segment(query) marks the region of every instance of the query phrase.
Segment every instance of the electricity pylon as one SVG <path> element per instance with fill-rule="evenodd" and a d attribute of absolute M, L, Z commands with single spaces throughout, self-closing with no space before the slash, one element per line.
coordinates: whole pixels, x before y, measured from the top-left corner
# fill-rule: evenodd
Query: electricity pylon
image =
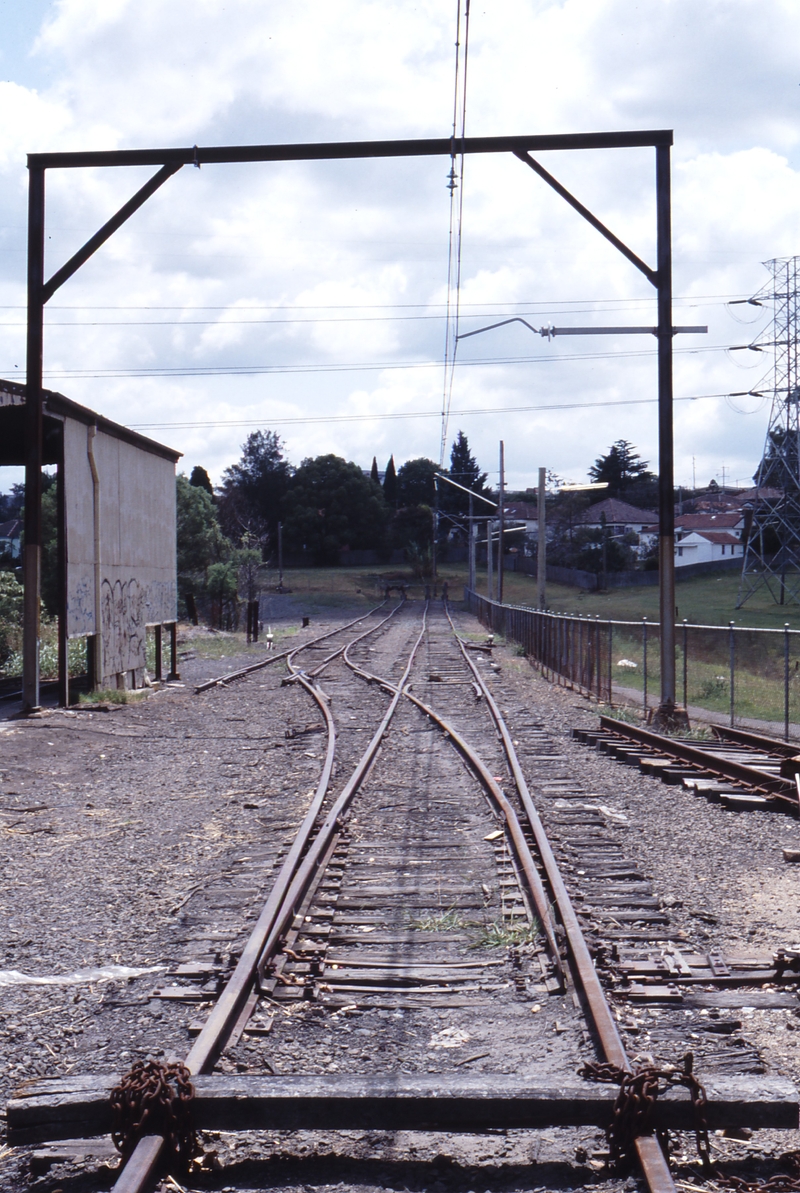
<path fill-rule="evenodd" d="M 773 277 L 749 302 L 755 305 L 773 304 L 773 323 L 751 346 L 755 350 L 774 349 L 771 388 L 772 404 L 763 455 L 756 477 L 756 493 L 751 510 L 746 509 L 745 534 L 746 544 L 737 603 L 738 609 L 763 585 L 778 605 L 800 603 L 800 347 L 798 343 L 798 316 L 800 312 L 800 257 L 795 256 L 765 262 Z"/>

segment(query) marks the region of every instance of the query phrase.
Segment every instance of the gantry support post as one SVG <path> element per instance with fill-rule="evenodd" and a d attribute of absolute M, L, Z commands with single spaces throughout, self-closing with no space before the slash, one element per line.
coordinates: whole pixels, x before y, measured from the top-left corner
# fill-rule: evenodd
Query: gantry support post
<path fill-rule="evenodd" d="M 43 432 L 42 394 L 44 286 L 44 168 L 31 167 L 29 177 L 27 303 L 26 389 L 25 421 L 25 489 L 23 571 L 24 588 L 23 609 L 23 673 L 22 696 L 23 711 L 30 712 L 36 710 L 40 704 L 39 663 L 42 522 L 41 502 L 42 494 Z"/>
<path fill-rule="evenodd" d="M 656 287 L 657 294 L 659 481 L 659 582 L 660 632 L 660 704 L 653 723 L 662 728 L 674 727 L 676 719 L 674 509 L 673 392 L 673 347 L 670 146 L 658 144 L 655 148 L 656 161 L 657 253 Z"/>

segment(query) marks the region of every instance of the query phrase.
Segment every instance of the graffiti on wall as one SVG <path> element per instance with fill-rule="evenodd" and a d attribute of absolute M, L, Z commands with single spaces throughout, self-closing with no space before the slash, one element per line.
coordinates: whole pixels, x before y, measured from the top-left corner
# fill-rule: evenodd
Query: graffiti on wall
<path fill-rule="evenodd" d="M 134 577 L 126 581 L 103 579 L 101 589 L 101 627 L 103 646 L 103 672 L 106 677 L 137 668 L 145 667 L 146 661 L 146 627 L 148 603 L 146 590 Z"/>

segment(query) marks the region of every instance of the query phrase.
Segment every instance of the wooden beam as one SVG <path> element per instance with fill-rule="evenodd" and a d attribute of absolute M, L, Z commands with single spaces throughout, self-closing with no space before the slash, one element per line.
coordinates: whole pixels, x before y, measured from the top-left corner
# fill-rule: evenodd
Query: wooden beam
<path fill-rule="evenodd" d="M 413 1074 L 262 1076 L 220 1074 L 195 1077 L 194 1119 L 198 1130 L 359 1129 L 477 1132 L 490 1128 L 605 1127 L 610 1123 L 618 1087 L 579 1080 L 500 1074 Z M 9 1143 L 19 1145 L 107 1134 L 111 1127 L 109 1095 L 118 1078 L 93 1075 L 33 1080 L 18 1089 L 8 1105 Z M 799 1094 L 790 1081 L 777 1076 L 711 1076 L 706 1079 L 708 1127 L 714 1129 L 743 1127 L 798 1129 Z M 674 1130 L 693 1130 L 692 1108 L 685 1089 L 670 1089 L 657 1099 L 655 1125 Z"/>

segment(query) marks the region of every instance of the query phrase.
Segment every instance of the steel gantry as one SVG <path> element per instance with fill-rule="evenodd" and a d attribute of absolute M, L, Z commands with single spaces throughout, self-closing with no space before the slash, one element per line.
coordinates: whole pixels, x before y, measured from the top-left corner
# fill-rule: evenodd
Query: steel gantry
<path fill-rule="evenodd" d="M 665 721 L 672 719 L 676 705 L 674 595 L 673 405 L 671 215 L 671 129 L 527 136 L 439 138 L 333 143 L 291 144 L 40 153 L 28 155 L 29 191 L 27 279 L 28 293 L 26 376 L 25 498 L 23 692 L 23 708 L 30 711 L 39 705 L 39 601 L 41 582 L 41 555 L 43 319 L 45 304 L 118 228 L 184 165 L 360 159 L 498 153 L 512 153 L 538 175 L 636 267 L 656 289 L 657 298 L 659 490 L 659 540 L 661 656 L 661 704 L 658 716 Z M 656 227 L 656 266 L 651 268 L 532 157 L 532 153 L 556 151 L 640 148 L 655 149 Z M 45 217 L 45 175 L 47 170 L 155 165 L 157 172 L 86 244 L 46 281 L 44 273 Z"/>

